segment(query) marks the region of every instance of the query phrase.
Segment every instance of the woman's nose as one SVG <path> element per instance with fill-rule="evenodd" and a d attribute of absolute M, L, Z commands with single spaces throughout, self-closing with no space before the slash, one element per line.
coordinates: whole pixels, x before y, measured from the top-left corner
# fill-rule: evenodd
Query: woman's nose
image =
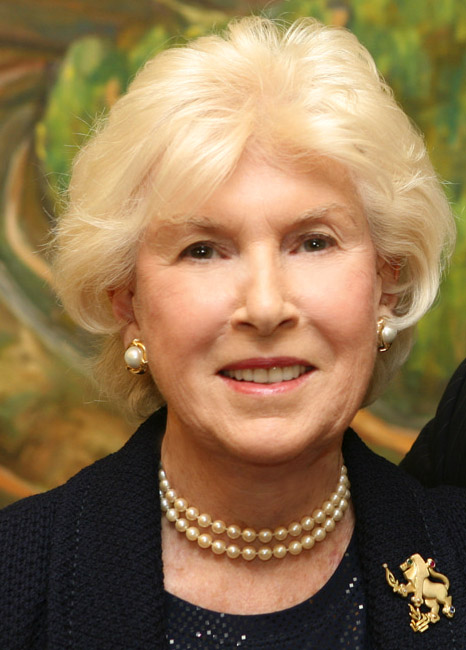
<path fill-rule="evenodd" d="M 290 299 L 284 270 L 276 260 L 268 259 L 264 256 L 258 256 L 248 267 L 247 271 L 240 282 L 238 307 L 233 316 L 233 326 L 242 329 L 254 329 L 259 336 L 271 336 L 278 328 L 294 326 L 298 320 L 298 312 L 296 307 Z"/>

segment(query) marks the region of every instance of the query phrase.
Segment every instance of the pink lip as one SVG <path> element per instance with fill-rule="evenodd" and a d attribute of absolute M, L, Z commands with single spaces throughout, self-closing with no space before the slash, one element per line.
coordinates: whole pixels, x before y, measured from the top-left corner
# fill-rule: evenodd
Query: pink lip
<path fill-rule="evenodd" d="M 309 362 L 305 360 L 292 357 L 268 357 L 264 358 L 252 358 L 243 360 L 229 364 L 222 368 L 222 371 L 227 370 L 235 370 L 248 369 L 263 368 L 267 369 L 275 367 L 284 367 L 296 365 L 311 366 Z"/>

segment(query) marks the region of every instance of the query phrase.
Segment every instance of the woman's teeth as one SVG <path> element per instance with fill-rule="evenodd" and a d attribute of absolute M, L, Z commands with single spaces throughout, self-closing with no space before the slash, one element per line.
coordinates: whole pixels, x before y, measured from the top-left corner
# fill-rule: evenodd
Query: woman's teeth
<path fill-rule="evenodd" d="M 308 371 L 309 367 L 302 365 L 292 365 L 294 366 L 263 368 L 246 369 L 232 370 L 226 370 L 221 373 L 228 377 L 240 381 L 247 381 L 264 384 L 275 383 L 295 379 Z"/>

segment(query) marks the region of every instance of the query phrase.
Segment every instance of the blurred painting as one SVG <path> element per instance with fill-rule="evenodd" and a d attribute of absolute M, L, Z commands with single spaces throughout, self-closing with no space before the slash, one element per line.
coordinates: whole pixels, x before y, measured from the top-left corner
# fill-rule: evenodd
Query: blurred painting
<path fill-rule="evenodd" d="M 62 0 L 58 3 L 47 0 L 0 0 L 0 506 L 26 495 L 58 485 L 82 467 L 121 446 L 135 427 L 104 397 L 92 380 L 90 361 L 100 341 L 80 329 L 63 312 L 54 295 L 48 241 L 63 208 L 72 159 L 95 128 L 95 119 L 102 119 L 144 62 L 165 48 L 220 28 L 233 16 L 256 12 L 288 20 L 311 15 L 326 23 L 350 28 L 371 52 L 402 106 L 424 133 L 431 156 L 457 216 L 458 241 L 455 255 L 436 304 L 420 324 L 412 355 L 383 398 L 356 418 L 356 428 L 373 444 L 395 460 L 408 449 L 417 430 L 432 416 L 448 377 L 466 354 L 466 183 L 466 4 L 461 0 L 289 0 L 261 2 L 222 0 L 187 2 L 175 0 Z"/>

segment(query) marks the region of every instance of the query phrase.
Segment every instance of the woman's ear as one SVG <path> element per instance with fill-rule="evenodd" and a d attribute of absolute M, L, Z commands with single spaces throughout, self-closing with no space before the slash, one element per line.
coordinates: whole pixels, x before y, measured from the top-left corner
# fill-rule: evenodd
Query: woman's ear
<path fill-rule="evenodd" d="M 134 338 L 139 338 L 139 328 L 134 311 L 133 303 L 134 301 L 134 291 L 130 288 L 124 288 L 126 289 L 109 290 L 108 295 L 112 306 L 112 310 L 116 321 L 120 327 L 120 331 L 124 345 L 128 346 Z"/>
<path fill-rule="evenodd" d="M 393 312 L 397 304 L 399 296 L 398 287 L 398 283 L 400 272 L 400 264 L 395 262 L 390 262 L 379 259 L 378 269 L 377 271 L 381 281 L 381 292 L 379 304 L 384 307 L 390 312 Z"/>

